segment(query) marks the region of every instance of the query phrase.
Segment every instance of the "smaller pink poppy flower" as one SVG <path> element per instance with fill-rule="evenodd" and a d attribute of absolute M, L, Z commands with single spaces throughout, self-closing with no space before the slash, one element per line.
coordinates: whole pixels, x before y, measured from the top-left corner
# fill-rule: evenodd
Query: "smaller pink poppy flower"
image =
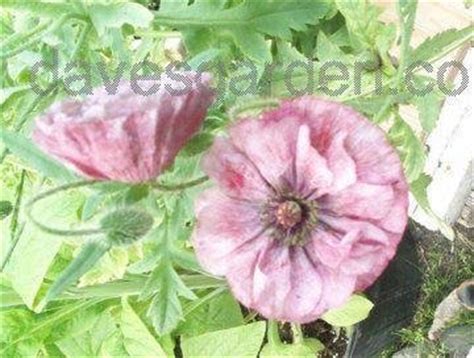
<path fill-rule="evenodd" d="M 265 113 L 258 119 L 245 119 L 235 124 L 230 130 L 228 138 L 218 138 L 204 158 L 203 169 L 215 182 L 217 186 L 204 192 L 196 203 L 197 225 L 192 239 L 199 262 L 212 274 L 225 276 L 236 298 L 244 304 L 270 319 L 303 323 L 313 321 L 329 310 L 345 303 L 354 291 L 364 290 L 376 280 L 394 256 L 407 222 L 408 190 L 398 155 L 387 141 L 383 131 L 353 110 L 341 104 L 311 97 L 305 97 L 283 102 L 279 108 Z"/>
<path fill-rule="evenodd" d="M 191 72 L 176 72 L 171 77 L 161 76 L 159 89 L 155 94 L 145 95 L 136 93 L 130 82 L 121 82 L 115 94 L 109 94 L 104 87 L 97 88 L 93 94 L 81 100 L 69 99 L 55 104 L 37 120 L 33 135 L 33 139 L 41 149 L 81 174 L 92 179 L 136 183 L 153 180 L 164 170 L 171 165 L 178 152 L 199 129 L 205 117 L 208 107 L 212 102 L 214 94 L 210 87 L 210 75 Z"/>

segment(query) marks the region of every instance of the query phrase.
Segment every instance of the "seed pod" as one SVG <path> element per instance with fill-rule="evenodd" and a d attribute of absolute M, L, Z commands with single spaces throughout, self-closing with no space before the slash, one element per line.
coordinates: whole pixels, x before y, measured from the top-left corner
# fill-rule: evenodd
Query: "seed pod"
<path fill-rule="evenodd" d="M 151 229 L 154 221 L 150 214 L 142 210 L 134 208 L 121 208 L 106 215 L 100 222 L 101 228 L 106 232 L 107 238 L 112 245 L 129 245 L 141 238 Z"/>

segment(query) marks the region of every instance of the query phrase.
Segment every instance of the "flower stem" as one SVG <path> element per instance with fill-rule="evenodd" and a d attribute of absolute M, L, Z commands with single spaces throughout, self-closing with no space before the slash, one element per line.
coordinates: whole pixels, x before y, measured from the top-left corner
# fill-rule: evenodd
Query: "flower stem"
<path fill-rule="evenodd" d="M 303 334 L 302 329 L 300 324 L 296 323 L 291 323 L 291 327 L 293 335 L 293 343 L 296 344 L 303 342 Z"/>
<path fill-rule="evenodd" d="M 278 322 L 273 320 L 269 320 L 268 322 L 267 337 L 268 340 L 271 345 L 281 345 L 282 343 L 279 333 Z"/>
<path fill-rule="evenodd" d="M 188 182 L 174 184 L 152 183 L 151 182 L 151 186 L 155 189 L 162 191 L 177 191 L 186 189 L 195 186 L 199 185 L 207 181 L 209 178 L 208 176 L 204 176 Z"/>
<path fill-rule="evenodd" d="M 69 190 L 101 183 L 100 181 L 78 181 L 80 182 L 69 183 L 44 192 L 35 197 L 30 201 L 26 205 L 26 214 L 33 224 L 35 224 L 37 227 L 46 232 L 54 235 L 67 236 L 84 236 L 95 235 L 100 234 L 104 232 L 103 230 L 98 228 L 79 230 L 68 230 L 53 228 L 46 225 L 37 220 L 34 216 L 32 212 L 35 204 L 40 201 L 48 197 L 56 194 L 63 191 Z"/>

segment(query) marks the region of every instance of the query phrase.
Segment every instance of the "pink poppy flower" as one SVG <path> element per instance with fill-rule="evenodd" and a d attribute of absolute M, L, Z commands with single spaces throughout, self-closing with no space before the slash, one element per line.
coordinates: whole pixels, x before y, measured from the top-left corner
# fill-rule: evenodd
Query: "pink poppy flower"
<path fill-rule="evenodd" d="M 231 127 L 229 138 L 218 138 L 204 158 L 203 169 L 218 185 L 202 193 L 196 204 L 197 226 L 193 235 L 193 243 L 200 263 L 212 274 L 225 276 L 236 298 L 246 306 L 254 309 L 267 318 L 304 323 L 315 320 L 328 310 L 343 305 L 354 291 L 363 290 L 373 283 L 394 256 L 407 222 L 407 187 L 398 155 L 386 140 L 383 131 L 353 110 L 340 104 L 311 97 L 305 97 L 281 103 L 278 109 L 264 113 L 260 119 L 245 119 Z"/>
<path fill-rule="evenodd" d="M 97 88 L 93 94 L 82 100 L 69 99 L 55 104 L 37 120 L 33 135 L 33 139 L 44 151 L 80 173 L 92 179 L 137 183 L 152 180 L 171 164 L 178 152 L 184 145 L 199 129 L 214 96 L 213 91 L 209 88 L 210 76 L 206 74 L 199 76 L 193 72 L 177 72 L 171 77 L 162 76 L 159 89 L 155 94 L 145 95 L 139 93 L 130 82 L 121 82 L 115 94 L 109 94 L 104 87 Z"/>

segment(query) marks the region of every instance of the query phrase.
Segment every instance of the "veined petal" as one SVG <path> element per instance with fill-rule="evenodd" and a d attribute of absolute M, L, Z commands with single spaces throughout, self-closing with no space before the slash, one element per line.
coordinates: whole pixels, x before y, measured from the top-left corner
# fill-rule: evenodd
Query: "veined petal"
<path fill-rule="evenodd" d="M 330 189 L 330 193 L 335 193 L 344 189 L 355 183 L 357 181 L 356 166 L 354 161 L 346 150 L 344 145 L 347 135 L 344 133 L 338 133 L 333 139 L 327 151 L 326 156 L 328 163 L 328 165 L 333 175 L 333 181 Z"/>
<path fill-rule="evenodd" d="M 358 182 L 346 188 L 333 194 L 327 195 L 318 202 L 324 210 L 328 210 L 339 216 L 347 216 L 365 219 L 372 219 L 376 220 L 384 218 L 392 208 L 395 199 L 393 190 L 390 185 L 376 185 Z"/>
<path fill-rule="evenodd" d="M 297 136 L 299 126 L 297 121 L 290 120 L 284 121 L 267 123 L 257 120 L 248 120 L 239 122 L 230 129 L 230 134 L 233 144 L 252 161 L 269 184 L 275 188 L 281 188 L 293 184 L 294 176 L 293 170 Z"/>
<path fill-rule="evenodd" d="M 232 261 L 244 251 L 252 251 L 264 229 L 260 223 L 258 207 L 252 205 L 246 202 L 236 200 L 225 196 L 218 190 L 207 191 L 207 194 L 202 201 L 198 204 L 199 208 L 196 227 L 192 240 L 198 258 L 202 265 L 212 273 L 218 275 L 224 275 L 232 269 Z M 253 255 L 255 256 L 259 255 L 257 251 Z"/>
<path fill-rule="evenodd" d="M 303 125 L 299 128 L 296 153 L 296 183 L 297 191 L 304 195 L 311 194 L 311 198 L 316 198 L 326 191 L 330 186 L 333 180 L 333 174 L 328 168 L 326 159 L 320 155 L 318 151 L 311 145 L 310 136 L 310 130 L 307 125 Z"/>
<path fill-rule="evenodd" d="M 227 139 L 221 138 L 217 138 L 210 150 L 205 156 L 202 163 L 203 171 L 216 181 L 223 190 L 229 195 L 237 198 L 261 201 L 267 199 L 270 194 L 271 189 L 265 181 L 252 162 L 243 154 Z"/>

